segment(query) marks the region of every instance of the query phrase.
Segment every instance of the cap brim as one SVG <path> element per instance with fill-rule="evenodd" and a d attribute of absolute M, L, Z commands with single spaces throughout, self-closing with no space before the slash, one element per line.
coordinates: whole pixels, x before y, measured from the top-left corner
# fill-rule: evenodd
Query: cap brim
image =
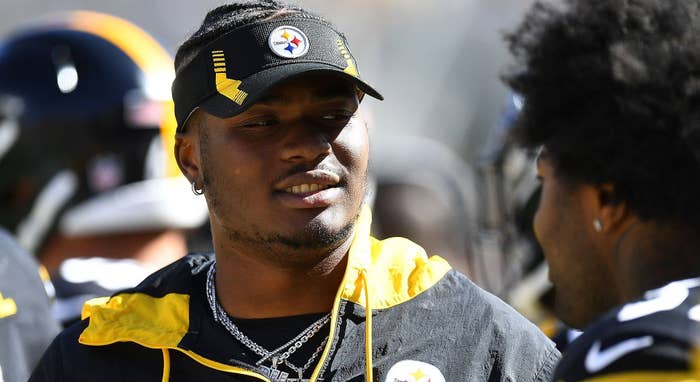
<path fill-rule="evenodd" d="M 239 106 L 221 94 L 215 94 L 198 105 L 206 112 L 220 118 L 228 118 L 236 115 L 244 111 L 255 103 L 273 87 L 285 81 L 305 74 L 326 72 L 330 75 L 335 75 L 346 79 L 355 85 L 362 92 L 379 100 L 385 99 L 381 94 L 365 81 L 348 73 L 337 67 L 322 63 L 310 62 L 312 63 L 292 63 L 285 65 L 273 67 L 256 73 L 243 80 L 240 88 L 248 93 L 244 100 Z"/>

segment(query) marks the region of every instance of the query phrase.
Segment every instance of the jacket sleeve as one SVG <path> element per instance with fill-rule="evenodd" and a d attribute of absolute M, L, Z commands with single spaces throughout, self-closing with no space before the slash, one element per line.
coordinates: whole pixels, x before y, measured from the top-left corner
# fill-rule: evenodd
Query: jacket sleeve
<path fill-rule="evenodd" d="M 552 347 L 549 352 L 549 353 L 545 358 L 541 366 L 537 371 L 533 380 L 533 382 L 549 382 L 553 375 L 558 362 L 561 356 L 558 350 L 554 347 Z"/>

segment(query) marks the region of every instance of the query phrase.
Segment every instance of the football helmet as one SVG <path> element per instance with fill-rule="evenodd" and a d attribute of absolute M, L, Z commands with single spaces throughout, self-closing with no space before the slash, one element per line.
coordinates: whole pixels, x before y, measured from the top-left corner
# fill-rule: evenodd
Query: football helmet
<path fill-rule="evenodd" d="M 0 225 L 13 232 L 23 246 L 36 253 L 52 232 L 75 236 L 145 231 L 169 228 L 192 228 L 201 225 L 207 217 L 205 201 L 191 194 L 188 183 L 178 170 L 172 155 L 176 125 L 170 91 L 174 72 L 171 57 L 150 35 L 127 21 L 105 14 L 80 11 L 57 15 L 33 23 L 0 42 L 0 212 Z"/>

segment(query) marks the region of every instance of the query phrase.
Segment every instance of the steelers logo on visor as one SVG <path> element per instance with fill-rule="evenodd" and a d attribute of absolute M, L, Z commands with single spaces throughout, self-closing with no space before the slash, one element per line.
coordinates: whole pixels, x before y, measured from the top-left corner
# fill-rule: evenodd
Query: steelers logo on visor
<path fill-rule="evenodd" d="M 268 43 L 271 50 L 278 56 L 291 59 L 300 57 L 307 53 L 309 46 L 309 42 L 307 36 L 298 28 L 291 26 L 281 26 L 274 29 L 271 33 L 268 39 Z"/>

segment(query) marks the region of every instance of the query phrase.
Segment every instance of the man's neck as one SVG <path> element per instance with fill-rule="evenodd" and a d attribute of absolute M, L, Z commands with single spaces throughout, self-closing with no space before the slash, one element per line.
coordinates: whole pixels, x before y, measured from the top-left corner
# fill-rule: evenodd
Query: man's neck
<path fill-rule="evenodd" d="M 697 246 L 697 232 L 685 232 L 681 227 L 668 227 L 660 228 L 659 224 L 649 223 L 638 223 L 639 225 L 619 244 L 618 267 L 620 274 L 621 299 L 625 302 L 639 298 L 647 291 L 660 287 L 674 281 L 696 277 L 700 276 L 700 264 L 697 260 L 700 250 Z"/>
<path fill-rule="evenodd" d="M 331 308 L 346 269 L 348 251 L 353 238 L 351 234 L 342 244 L 320 256 L 318 261 L 309 264 L 296 266 L 277 265 L 251 254 L 253 251 L 229 250 L 216 249 L 217 254 L 216 285 L 217 297 L 221 305 L 230 315 L 240 318 L 262 318 L 290 316 L 303 314 L 329 312 Z"/>

